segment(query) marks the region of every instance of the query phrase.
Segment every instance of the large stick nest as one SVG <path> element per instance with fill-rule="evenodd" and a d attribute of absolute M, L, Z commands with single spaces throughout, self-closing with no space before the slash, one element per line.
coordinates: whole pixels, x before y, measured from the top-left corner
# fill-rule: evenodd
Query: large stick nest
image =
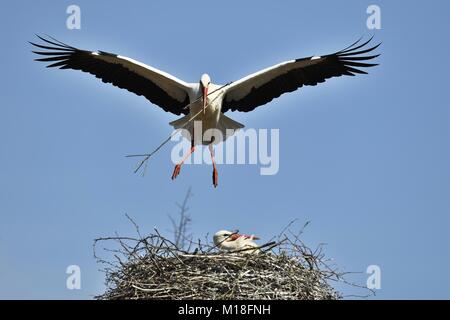
<path fill-rule="evenodd" d="M 341 295 L 330 286 L 329 281 L 339 279 L 340 275 L 326 264 L 321 245 L 314 251 L 305 246 L 297 235 L 284 233 L 282 237 L 260 247 L 261 254 L 248 254 L 244 252 L 224 253 L 206 242 L 199 241 L 191 244 L 188 249 L 182 250 L 156 230 L 154 234 L 143 237 L 139 234 L 138 238 L 116 236 L 96 239 L 93 252 L 100 241 L 113 242 L 117 245 L 116 249 L 102 247 L 113 255 L 113 262 L 97 257 L 105 266 L 107 291 L 95 298 L 100 299 L 339 299 Z"/>

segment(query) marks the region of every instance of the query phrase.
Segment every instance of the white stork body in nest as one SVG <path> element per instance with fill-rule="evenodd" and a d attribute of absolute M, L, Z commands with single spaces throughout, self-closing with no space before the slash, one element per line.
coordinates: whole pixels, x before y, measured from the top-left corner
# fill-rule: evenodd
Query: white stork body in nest
<path fill-rule="evenodd" d="M 160 70 L 126 57 L 101 51 L 91 51 L 81 50 L 63 43 L 53 38 L 48 39 L 37 36 L 45 43 L 41 44 L 30 43 L 42 50 L 33 52 L 44 57 L 35 60 L 51 63 L 46 67 L 58 67 L 62 69 L 73 69 L 91 73 L 104 82 L 143 96 L 164 110 L 183 117 L 170 123 L 175 128 L 184 128 L 190 131 L 192 147 L 185 159 L 195 150 L 197 144 L 208 144 L 213 162 L 213 185 L 217 186 L 218 176 L 213 154 L 212 143 L 220 143 L 219 139 L 193 141 L 195 136 L 203 137 L 203 133 L 209 129 L 218 129 L 222 134 L 223 139 L 227 138 L 227 129 L 236 130 L 245 127 L 223 114 L 228 111 L 237 111 L 248 112 L 271 101 L 284 93 L 291 92 L 303 86 L 314 86 L 330 78 L 345 75 L 366 74 L 367 72 L 360 69 L 377 65 L 365 62 L 379 55 L 365 55 L 377 48 L 379 44 L 373 47 L 365 48 L 371 39 L 361 44 L 358 41 L 343 50 L 328 55 L 303 58 L 283 62 L 257 72 L 224 86 L 211 83 L 209 75 L 203 74 L 199 82 L 188 83 Z M 202 121 L 202 133 L 194 135 L 194 120 Z M 175 166 L 172 179 L 178 176 L 184 160 Z"/>
<path fill-rule="evenodd" d="M 215 233 L 213 237 L 213 241 L 215 245 L 222 250 L 230 252 L 252 253 L 254 254 L 259 253 L 259 246 L 252 240 L 257 240 L 260 238 L 253 235 L 247 235 L 236 233 L 226 230 L 222 230 Z M 255 248 L 253 250 L 250 248 Z"/>

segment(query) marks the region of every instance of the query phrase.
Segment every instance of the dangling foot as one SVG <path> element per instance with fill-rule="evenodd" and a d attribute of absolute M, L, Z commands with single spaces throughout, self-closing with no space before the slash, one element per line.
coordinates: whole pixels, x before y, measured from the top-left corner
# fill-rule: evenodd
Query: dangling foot
<path fill-rule="evenodd" d="M 195 147 L 192 141 L 192 145 L 190 150 L 185 156 L 181 162 L 175 166 L 171 179 L 174 180 L 180 174 L 181 168 L 181 167 L 187 158 L 195 151 Z"/>
<path fill-rule="evenodd" d="M 177 164 L 174 169 L 171 179 L 174 180 L 179 174 L 181 170 L 181 164 Z"/>
<path fill-rule="evenodd" d="M 213 172 L 212 176 L 213 182 L 214 187 L 216 188 L 218 184 L 218 173 L 216 167 L 214 156 L 214 152 L 213 148 L 212 143 L 208 145 L 210 151 L 213 168 Z"/>
<path fill-rule="evenodd" d="M 213 182 L 213 184 L 215 188 L 218 186 L 218 172 L 216 168 L 214 167 L 212 176 Z"/>

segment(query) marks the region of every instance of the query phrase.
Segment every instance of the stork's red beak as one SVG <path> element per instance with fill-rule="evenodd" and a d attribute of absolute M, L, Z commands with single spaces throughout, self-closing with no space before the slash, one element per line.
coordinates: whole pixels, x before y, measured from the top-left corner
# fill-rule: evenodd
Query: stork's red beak
<path fill-rule="evenodd" d="M 228 239 L 228 241 L 234 241 L 241 237 L 243 237 L 245 239 L 251 239 L 256 240 L 261 239 L 258 237 L 253 235 L 249 235 L 234 233 L 236 234 L 232 234 Z"/>
<path fill-rule="evenodd" d="M 203 87 L 203 113 L 205 113 L 205 111 L 207 104 L 208 88 L 209 87 Z"/>
<path fill-rule="evenodd" d="M 251 239 L 256 240 L 260 239 L 259 237 L 252 235 L 241 235 L 246 239 Z"/>

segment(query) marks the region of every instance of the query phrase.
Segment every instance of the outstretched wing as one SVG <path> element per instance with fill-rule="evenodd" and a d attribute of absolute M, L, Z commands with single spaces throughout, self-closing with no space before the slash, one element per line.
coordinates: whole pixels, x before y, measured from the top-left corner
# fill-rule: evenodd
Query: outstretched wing
<path fill-rule="evenodd" d="M 319 83 L 323 83 L 327 79 L 344 75 L 353 76 L 356 74 L 368 74 L 362 69 L 378 65 L 364 62 L 373 59 L 380 55 L 364 55 L 376 49 L 380 44 L 368 48 L 364 48 L 373 38 L 359 45 L 359 40 L 350 46 L 336 53 L 324 56 L 316 56 L 288 61 L 276 65 L 260 71 L 243 78 L 235 82 L 228 87 L 226 91 L 222 107 L 223 112 L 230 111 L 240 111 L 247 112 L 253 110 L 257 107 L 265 104 L 285 93 L 294 91 L 303 86 L 314 86 Z"/>
<path fill-rule="evenodd" d="M 91 51 L 81 50 L 63 43 L 53 38 L 48 39 L 38 36 L 44 42 L 43 44 L 29 43 L 42 50 L 33 53 L 46 57 L 35 59 L 37 61 L 51 63 L 46 67 L 58 67 L 61 69 L 71 69 L 84 71 L 94 75 L 106 83 L 110 83 L 120 88 L 125 89 L 138 95 L 143 96 L 166 111 L 173 113 L 177 115 L 183 114 L 187 114 L 188 110 L 183 108 L 189 103 L 189 92 L 190 88 L 189 84 L 169 74 L 147 65 L 126 57 L 101 51 Z"/>

